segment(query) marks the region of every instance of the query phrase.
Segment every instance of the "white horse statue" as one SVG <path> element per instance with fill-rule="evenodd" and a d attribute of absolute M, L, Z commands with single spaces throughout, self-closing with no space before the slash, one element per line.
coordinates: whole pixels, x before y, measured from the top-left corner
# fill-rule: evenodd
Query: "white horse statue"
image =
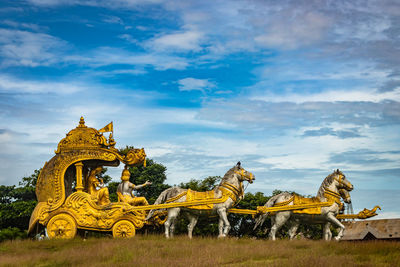
<path fill-rule="evenodd" d="M 270 239 L 275 240 L 277 231 L 288 221 L 291 223 L 289 234 L 290 239 L 293 239 L 301 221 L 308 223 L 315 223 L 324 224 L 324 239 L 328 241 L 331 237 L 329 228 L 331 224 L 340 228 L 338 234 L 334 239 L 339 240 L 343 236 L 344 226 L 336 217 L 342 205 L 340 200 L 341 194 L 346 197 L 345 201 L 350 201 L 350 196 L 345 195 L 343 190 L 341 193 L 339 189 L 345 189 L 347 192 L 353 190 L 353 185 L 349 182 L 341 171 L 337 170 L 324 179 L 315 198 L 302 198 L 295 194 L 284 192 L 270 198 L 264 206 L 269 207 L 312 203 L 323 202 L 331 202 L 331 206 L 325 206 L 317 208 L 312 208 L 299 210 L 279 211 L 272 214 L 271 222 L 272 226 L 269 235 Z M 254 229 L 263 224 L 269 214 L 267 213 L 257 216 Z"/>
<path fill-rule="evenodd" d="M 330 222 L 326 222 L 323 227 L 323 239 L 329 241 L 330 241 L 332 237 L 332 233 L 330 229 L 331 224 Z M 339 193 L 344 202 L 351 206 L 352 205 L 351 198 L 349 191 L 348 192 L 345 188 L 339 190 Z M 339 214 L 340 213 L 345 211 L 344 206 L 343 204 L 341 207 L 341 210 L 339 210 Z"/>
<path fill-rule="evenodd" d="M 189 218 L 188 233 L 189 238 L 192 238 L 192 233 L 195 226 L 200 215 L 210 216 L 215 214 L 219 215 L 219 237 L 226 237 L 231 227 L 227 217 L 228 209 L 232 208 L 235 204 L 243 198 L 244 192 L 243 181 L 247 181 L 251 184 L 255 178 L 253 174 L 242 168 L 239 161 L 235 166 L 226 172 L 219 185 L 210 191 L 204 192 L 198 192 L 188 189 L 184 189 L 177 187 L 170 188 L 163 191 L 157 199 L 154 204 L 171 203 L 177 203 L 189 201 L 206 200 L 221 200 L 226 199 L 223 203 L 192 206 L 186 207 L 179 207 L 169 208 L 168 211 L 167 219 L 164 224 L 165 226 L 165 234 L 167 238 L 172 237 L 174 232 L 176 218 L 177 218 L 181 210 L 185 212 Z M 153 215 L 156 210 L 151 210 L 145 220 L 149 220 Z"/>

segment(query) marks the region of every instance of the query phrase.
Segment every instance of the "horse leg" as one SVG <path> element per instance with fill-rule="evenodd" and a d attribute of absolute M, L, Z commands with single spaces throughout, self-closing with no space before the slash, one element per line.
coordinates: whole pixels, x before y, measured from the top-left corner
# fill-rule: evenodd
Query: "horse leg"
<path fill-rule="evenodd" d="M 174 208 L 176 213 L 177 214 L 173 217 L 171 223 L 172 221 L 170 228 L 170 237 L 172 238 L 174 235 L 175 225 L 177 218 L 178 217 L 180 212 L 180 208 Z"/>
<path fill-rule="evenodd" d="M 193 215 L 189 213 L 188 212 L 188 216 L 190 223 L 188 225 L 188 236 L 191 240 L 192 238 L 192 236 L 193 230 L 198 220 L 198 216 Z"/>
<path fill-rule="evenodd" d="M 229 232 L 231 227 L 230 226 L 229 219 L 228 221 L 226 210 L 225 208 L 220 208 L 222 209 L 218 209 L 218 213 L 220 217 L 220 221 L 222 218 L 223 224 L 223 231 L 222 236 L 218 236 L 221 237 L 225 237 L 227 236 Z"/>
<path fill-rule="evenodd" d="M 276 233 L 287 221 L 290 217 L 290 212 L 278 212 L 275 216 L 275 221 L 271 228 L 270 235 L 269 233 L 269 238 L 274 241 L 276 240 Z"/>
<path fill-rule="evenodd" d="M 173 237 L 174 225 L 176 218 L 179 214 L 180 209 L 178 208 L 172 208 L 168 210 L 168 216 L 166 221 L 164 224 L 165 228 L 165 232 L 166 238 L 168 238 Z"/>
<path fill-rule="evenodd" d="M 328 213 L 327 215 L 328 221 L 334 224 L 335 225 L 340 228 L 338 235 L 335 238 L 336 241 L 339 241 L 343 235 L 343 234 L 345 227 L 335 216 L 333 213 Z"/>
<path fill-rule="evenodd" d="M 170 226 L 170 237 L 172 238 L 174 237 L 174 233 L 175 227 L 176 218 L 175 217 L 172 221 L 171 225 Z"/>
<path fill-rule="evenodd" d="M 219 233 L 218 237 L 220 238 L 223 237 L 223 234 L 224 222 L 223 220 L 220 215 L 219 222 Z"/>
<path fill-rule="evenodd" d="M 331 225 L 328 221 L 323 227 L 323 239 L 327 241 L 330 241 L 332 237 L 332 233 L 330 229 L 330 225 Z"/>
<path fill-rule="evenodd" d="M 165 235 L 167 239 L 171 236 L 169 236 L 169 232 L 171 221 L 171 219 L 170 214 L 164 224 L 165 230 Z"/>
<path fill-rule="evenodd" d="M 294 222 L 289 230 L 289 236 L 290 240 L 293 240 L 296 234 L 297 230 L 299 226 L 299 223 L 298 222 Z"/>

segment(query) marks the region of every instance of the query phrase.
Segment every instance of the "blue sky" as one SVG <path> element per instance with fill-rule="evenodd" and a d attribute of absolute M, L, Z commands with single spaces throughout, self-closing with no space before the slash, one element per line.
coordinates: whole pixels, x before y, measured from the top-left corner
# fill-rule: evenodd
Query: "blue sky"
<path fill-rule="evenodd" d="M 75 0 L 31 0 L 27 1 L 2 1 L 0 5 L 0 131 L 1 151 L 0 184 L 15 184 L 24 176 L 29 175 L 53 156 L 58 141 L 84 117 L 87 125 L 98 129 L 113 120 L 117 146 L 132 145 L 145 148 L 149 157 L 167 166 L 168 183 L 173 184 L 214 175 L 221 175 L 238 161 L 255 174 L 258 180 L 247 188 L 252 192 L 261 191 L 268 195 L 275 189 L 294 190 L 302 194 L 315 195 L 323 178 L 335 169 L 340 168 L 355 186 L 352 196 L 355 209 L 370 208 L 379 203 L 383 209 L 378 218 L 400 217 L 400 5 L 398 1 L 250 1 Z M 109 170 L 115 181 L 119 179 L 120 169 Z"/>

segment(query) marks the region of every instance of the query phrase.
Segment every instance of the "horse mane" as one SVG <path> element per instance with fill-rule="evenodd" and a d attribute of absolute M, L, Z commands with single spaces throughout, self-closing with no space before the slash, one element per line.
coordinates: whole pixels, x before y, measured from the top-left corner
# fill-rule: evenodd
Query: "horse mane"
<path fill-rule="evenodd" d="M 334 172 L 330 174 L 323 180 L 317 194 L 317 197 L 323 197 L 324 195 L 326 185 L 327 186 L 331 184 L 332 184 L 334 177 L 337 174 L 343 174 L 339 171 L 334 171 Z"/>
<path fill-rule="evenodd" d="M 236 166 L 233 167 L 227 171 L 221 180 L 220 185 L 232 175 Z"/>

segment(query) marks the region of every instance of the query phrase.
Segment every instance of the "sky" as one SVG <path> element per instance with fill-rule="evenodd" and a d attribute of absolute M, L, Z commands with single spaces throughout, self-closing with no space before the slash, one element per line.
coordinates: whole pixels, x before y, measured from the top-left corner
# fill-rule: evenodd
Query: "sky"
<path fill-rule="evenodd" d="M 380 205 L 383 209 L 376 218 L 400 218 L 400 2 L 387 0 L 367 1 L 315 1 L 311 0 L 287 1 L 244 1 L 82 0 L 3 0 L 0 4 L 0 158 L 0 185 L 18 184 L 22 177 L 30 175 L 52 157 L 59 141 L 78 124 L 80 116 L 85 117 L 86 125 L 99 129 L 113 120 L 116 147 L 131 145 L 145 148 L 148 157 L 167 167 L 167 183 L 174 184 L 216 175 L 222 175 L 240 160 L 244 168 L 255 174 L 257 180 L 246 188 L 248 192 L 262 192 L 269 196 L 274 189 L 294 191 L 307 195 L 315 195 L 323 179 L 336 169 L 341 169 L 355 188 L 351 193 L 355 211 Z M 119 180 L 121 167 L 108 170 L 115 181 Z"/>

